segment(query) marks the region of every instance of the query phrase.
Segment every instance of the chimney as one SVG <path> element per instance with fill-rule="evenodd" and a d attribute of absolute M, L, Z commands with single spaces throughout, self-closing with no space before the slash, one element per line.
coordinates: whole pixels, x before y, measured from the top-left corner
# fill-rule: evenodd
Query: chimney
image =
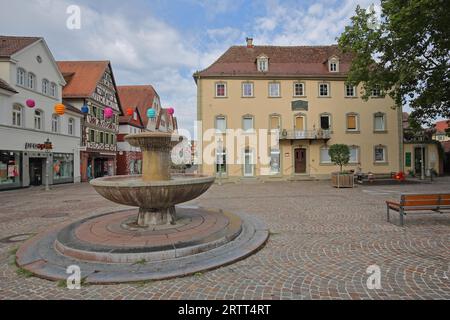
<path fill-rule="evenodd" d="M 246 38 L 247 48 L 253 48 L 253 38 L 249 37 Z"/>

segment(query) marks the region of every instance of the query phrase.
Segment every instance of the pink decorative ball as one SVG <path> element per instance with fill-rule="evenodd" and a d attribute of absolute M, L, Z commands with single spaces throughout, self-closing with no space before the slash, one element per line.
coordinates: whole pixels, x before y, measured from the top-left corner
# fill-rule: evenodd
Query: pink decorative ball
<path fill-rule="evenodd" d="M 171 107 L 170 106 L 167 110 L 168 114 L 173 115 L 174 113 L 174 109 Z"/>
<path fill-rule="evenodd" d="M 31 108 L 35 107 L 35 101 L 32 99 L 27 99 L 26 101 L 26 105 Z"/>
<path fill-rule="evenodd" d="M 107 106 L 104 110 L 104 117 L 108 119 L 112 117 L 113 116 L 113 112 L 112 108 L 108 107 Z"/>

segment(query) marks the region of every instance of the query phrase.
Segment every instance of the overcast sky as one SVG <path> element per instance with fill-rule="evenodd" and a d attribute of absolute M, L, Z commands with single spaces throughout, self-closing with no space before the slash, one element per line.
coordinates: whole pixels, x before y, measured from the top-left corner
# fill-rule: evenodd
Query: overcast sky
<path fill-rule="evenodd" d="M 196 87 L 192 77 L 193 72 L 203 69 L 212 63 L 231 45 L 245 45 L 245 36 L 252 36 L 256 45 L 266 44 L 277 45 L 325 45 L 335 43 L 335 39 L 349 22 L 358 3 L 366 9 L 374 0 L 318 0 L 312 1 L 282 0 L 169 0 L 95 0 L 0 0 L 0 35 L 43 36 L 57 60 L 111 60 L 117 85 L 136 84 L 152 84 L 160 95 L 163 107 L 173 106 L 180 126 L 191 130 L 196 116 Z M 66 21 L 70 15 L 65 12 L 70 5 L 77 5 L 81 10 L 81 29 L 73 30 L 66 28 Z"/>

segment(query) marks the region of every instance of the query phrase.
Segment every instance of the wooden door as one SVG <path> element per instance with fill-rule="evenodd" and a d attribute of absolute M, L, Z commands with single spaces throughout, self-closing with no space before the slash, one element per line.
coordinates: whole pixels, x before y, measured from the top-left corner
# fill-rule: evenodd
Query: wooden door
<path fill-rule="evenodd" d="M 306 173 L 306 149 L 304 148 L 297 148 L 294 150 L 295 168 L 295 173 Z"/>

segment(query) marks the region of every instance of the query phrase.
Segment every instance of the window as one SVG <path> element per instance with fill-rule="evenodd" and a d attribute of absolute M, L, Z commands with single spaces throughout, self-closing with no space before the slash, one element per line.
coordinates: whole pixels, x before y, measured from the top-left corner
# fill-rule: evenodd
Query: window
<path fill-rule="evenodd" d="M 216 132 L 223 133 L 225 133 L 226 129 L 226 118 L 223 116 L 217 116 L 216 119 L 216 125 L 215 123 Z"/>
<path fill-rule="evenodd" d="M 339 59 L 337 57 L 333 57 L 329 59 L 329 71 L 332 72 L 339 72 Z"/>
<path fill-rule="evenodd" d="M 12 125 L 15 126 L 21 127 L 22 125 L 22 108 L 21 106 L 16 104 L 16 105 L 13 106 L 12 113 Z"/>
<path fill-rule="evenodd" d="M 104 132 L 99 132 L 99 143 L 104 143 Z"/>
<path fill-rule="evenodd" d="M 70 135 L 74 135 L 75 133 L 74 128 L 75 130 L 75 120 L 72 118 L 71 117 L 68 121 L 68 134 Z"/>
<path fill-rule="evenodd" d="M 273 130 L 280 129 L 280 120 L 281 120 L 279 115 L 270 115 L 269 120 L 270 118 L 270 130 Z"/>
<path fill-rule="evenodd" d="M 357 146 L 349 146 L 350 154 L 349 164 L 350 163 L 359 163 L 358 158 L 359 160 L 359 147 Z"/>
<path fill-rule="evenodd" d="M 276 174 L 280 173 L 280 150 L 278 149 L 271 149 L 270 152 L 270 167 L 271 173 Z"/>
<path fill-rule="evenodd" d="M 216 148 L 216 173 L 225 173 L 227 172 L 226 159 L 226 150 L 222 148 L 218 148 L 217 150 Z"/>
<path fill-rule="evenodd" d="M 133 113 L 133 119 L 136 120 L 137 120 L 137 113 L 135 110 Z"/>
<path fill-rule="evenodd" d="M 386 130 L 385 121 L 385 115 L 382 113 L 378 113 L 374 114 L 374 131 L 384 131 Z"/>
<path fill-rule="evenodd" d="M 21 154 L 20 152 L 4 151 L 0 151 L 0 186 L 5 186 L 9 187 L 16 186 L 20 186 L 21 176 L 20 156 Z"/>
<path fill-rule="evenodd" d="M 23 86 L 25 86 L 26 71 L 22 68 L 18 68 L 17 71 L 17 84 Z"/>
<path fill-rule="evenodd" d="M 347 122 L 346 120 L 347 127 L 347 131 L 357 131 L 358 129 L 358 115 L 356 114 L 347 114 Z"/>
<path fill-rule="evenodd" d="M 34 89 L 35 89 L 36 85 L 36 77 L 33 73 L 29 72 L 31 73 L 28 73 L 28 84 L 27 84 L 29 88 Z"/>
<path fill-rule="evenodd" d="M 380 97 L 381 95 L 381 89 L 379 87 L 375 87 L 377 88 L 372 89 L 371 94 L 372 97 Z"/>
<path fill-rule="evenodd" d="M 258 71 L 263 72 L 267 72 L 268 70 L 268 58 L 264 56 L 257 58 L 257 67 Z"/>
<path fill-rule="evenodd" d="M 269 84 L 269 97 L 280 97 L 280 83 L 274 82 L 270 83 Z"/>
<path fill-rule="evenodd" d="M 351 85 L 346 84 L 345 87 L 345 96 L 348 97 L 355 97 L 356 95 L 356 87 Z"/>
<path fill-rule="evenodd" d="M 35 110 L 34 113 L 34 128 L 38 130 L 42 130 L 43 128 L 43 112 L 40 110 Z"/>
<path fill-rule="evenodd" d="M 294 85 L 294 96 L 304 96 L 304 83 L 299 82 L 295 82 Z"/>
<path fill-rule="evenodd" d="M 328 97 L 329 95 L 329 84 L 327 83 L 320 83 L 319 86 L 319 96 L 322 97 Z"/>
<path fill-rule="evenodd" d="M 330 71 L 333 72 L 337 72 L 337 66 L 336 62 L 331 62 L 330 65 Z"/>
<path fill-rule="evenodd" d="M 224 83 L 216 83 L 216 97 L 226 97 L 226 84 Z"/>
<path fill-rule="evenodd" d="M 59 116 L 57 114 L 53 114 L 52 117 L 52 132 L 58 132 L 59 124 Z"/>
<path fill-rule="evenodd" d="M 331 163 L 331 159 L 328 152 L 329 149 L 326 147 L 324 147 L 320 149 L 320 163 Z"/>
<path fill-rule="evenodd" d="M 386 148 L 387 147 L 379 145 L 381 146 L 376 146 L 374 149 L 374 161 L 377 162 L 386 162 Z"/>
<path fill-rule="evenodd" d="M 53 97 L 57 97 L 57 88 L 56 83 L 52 82 L 50 85 L 50 95 Z"/>
<path fill-rule="evenodd" d="M 305 129 L 305 116 L 303 115 L 298 115 L 296 116 L 295 117 L 295 121 L 294 123 L 295 131 L 304 131 Z"/>
<path fill-rule="evenodd" d="M 244 116 L 243 119 L 243 130 L 245 131 L 249 131 L 253 130 L 253 117 L 251 116 Z"/>
<path fill-rule="evenodd" d="M 242 96 L 245 97 L 253 97 L 253 83 L 252 83 L 247 82 L 242 84 Z"/>
<path fill-rule="evenodd" d="M 320 117 L 320 128 L 323 130 L 329 130 L 331 126 L 331 116 L 328 114 L 321 114 Z"/>
<path fill-rule="evenodd" d="M 48 93 L 49 95 L 49 81 L 47 79 L 43 79 L 42 82 L 42 93 L 47 95 Z"/>
<path fill-rule="evenodd" d="M 90 129 L 89 134 L 89 142 L 95 142 L 95 131 L 92 129 Z"/>
<path fill-rule="evenodd" d="M 110 137 L 109 133 L 105 133 L 105 144 L 109 144 L 110 140 L 109 141 Z"/>

